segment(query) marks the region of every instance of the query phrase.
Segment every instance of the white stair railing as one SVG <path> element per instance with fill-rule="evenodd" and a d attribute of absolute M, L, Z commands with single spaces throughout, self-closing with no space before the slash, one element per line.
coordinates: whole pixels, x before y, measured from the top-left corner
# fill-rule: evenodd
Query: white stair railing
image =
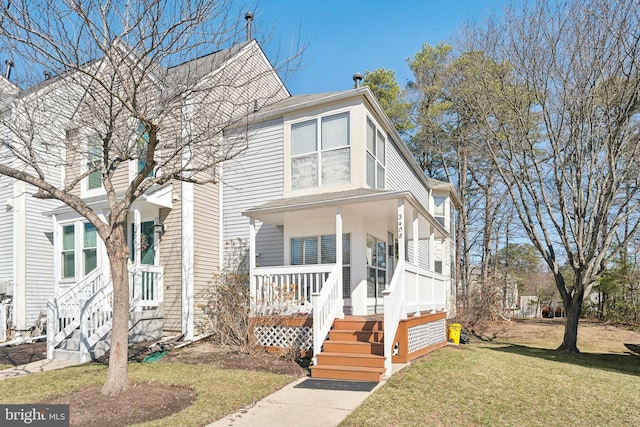
<path fill-rule="evenodd" d="M 312 294 L 313 318 L 313 351 L 314 363 L 317 363 L 317 356 L 320 352 L 323 344 L 335 319 L 343 317 L 342 281 L 340 279 L 341 266 L 337 263 L 333 268 L 327 279 L 322 286 L 320 292 Z"/>
<path fill-rule="evenodd" d="M 104 286 L 104 276 L 101 268 L 96 268 L 76 283 L 69 289 L 60 296 L 47 303 L 47 356 L 49 359 L 53 358 L 53 349 L 76 329 L 80 326 L 80 316 L 82 307 L 86 301 L 100 289 Z"/>
<path fill-rule="evenodd" d="M 89 353 L 96 343 L 106 335 L 111 329 L 113 314 L 113 285 L 111 281 L 105 284 L 102 270 L 98 268 L 81 280 L 61 296 L 49 302 L 47 308 L 47 357 L 52 360 L 55 347 L 71 334 L 75 330 L 79 328 L 80 332 L 80 349 L 82 361 L 89 360 Z M 163 300 L 163 268 L 159 266 L 137 264 L 129 267 L 130 305 L 130 311 L 140 311 L 144 308 L 156 308 Z"/>
<path fill-rule="evenodd" d="M 406 319 L 405 296 L 405 260 L 400 260 L 395 270 L 393 277 L 389 286 L 383 293 L 384 313 L 384 340 L 385 374 L 387 377 L 391 376 L 392 370 L 392 358 L 395 341 L 395 336 L 401 319 Z"/>

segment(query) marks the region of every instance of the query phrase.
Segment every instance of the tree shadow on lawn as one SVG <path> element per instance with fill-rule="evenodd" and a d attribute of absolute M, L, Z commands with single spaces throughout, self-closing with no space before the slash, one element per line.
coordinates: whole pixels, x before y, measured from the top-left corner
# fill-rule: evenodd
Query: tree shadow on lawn
<path fill-rule="evenodd" d="M 534 357 L 546 360 L 577 365 L 585 367 L 610 371 L 636 376 L 640 376 L 640 355 L 634 352 L 630 352 L 626 354 L 606 353 L 580 353 L 575 355 L 551 349 L 538 348 L 512 344 L 508 344 L 498 347 L 485 347 L 490 350 L 506 353 L 516 354 L 529 357 Z M 626 348 L 633 347 L 638 348 L 639 344 L 625 344 Z"/>

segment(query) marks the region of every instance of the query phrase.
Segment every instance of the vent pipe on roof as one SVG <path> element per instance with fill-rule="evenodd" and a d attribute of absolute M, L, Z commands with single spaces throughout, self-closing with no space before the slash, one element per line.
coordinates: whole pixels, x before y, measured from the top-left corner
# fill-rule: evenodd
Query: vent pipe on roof
<path fill-rule="evenodd" d="M 5 62 L 6 65 L 5 78 L 9 80 L 10 79 L 11 71 L 14 65 L 14 63 L 11 59 L 7 59 Z"/>
<path fill-rule="evenodd" d="M 45 71 L 43 72 L 45 80 L 47 80 L 51 79 L 52 76 L 50 72 L 49 71 Z"/>
<path fill-rule="evenodd" d="M 360 87 L 360 83 L 363 79 L 363 75 L 360 73 L 355 73 L 352 77 L 355 83 L 355 88 L 359 88 Z"/>
<path fill-rule="evenodd" d="M 252 31 L 251 26 L 254 16 L 251 12 L 247 12 L 245 15 L 245 20 L 247 21 L 246 28 L 246 40 L 249 41 L 252 39 Z"/>

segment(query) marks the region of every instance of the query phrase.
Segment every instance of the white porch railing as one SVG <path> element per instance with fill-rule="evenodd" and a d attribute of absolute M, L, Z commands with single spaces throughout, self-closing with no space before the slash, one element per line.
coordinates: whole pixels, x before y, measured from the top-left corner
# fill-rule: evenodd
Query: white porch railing
<path fill-rule="evenodd" d="M 408 313 L 431 312 L 440 311 L 447 308 L 446 292 L 449 279 L 440 274 L 420 268 L 410 263 L 405 262 L 405 293 L 406 309 Z"/>
<path fill-rule="evenodd" d="M 340 279 L 341 266 L 336 264 L 322 287 L 321 291 L 312 295 L 313 317 L 313 351 L 314 363 L 317 363 L 317 356 L 320 352 L 324 341 L 334 321 L 338 317 L 343 317 L 343 313 L 342 282 Z"/>
<path fill-rule="evenodd" d="M 405 269 L 405 260 L 400 260 L 396 268 L 390 284 L 387 289 L 383 292 L 384 314 L 384 351 L 386 376 L 391 376 L 392 370 L 392 360 L 394 340 L 400 320 L 406 319 L 405 296 L 407 281 Z"/>
<path fill-rule="evenodd" d="M 334 264 L 319 264 L 315 265 L 266 267 L 257 267 L 252 270 L 251 276 L 251 314 L 257 316 L 270 315 L 296 314 L 302 311 L 308 312 L 310 307 L 312 294 L 319 293 L 334 268 Z"/>
<path fill-rule="evenodd" d="M 89 351 L 111 328 L 111 323 L 113 316 L 113 285 L 111 281 L 105 284 L 102 269 L 98 268 L 86 276 L 61 296 L 48 302 L 47 325 L 47 358 L 52 359 L 54 354 L 54 349 L 76 329 L 80 329 L 80 349 L 82 360 L 88 360 Z M 130 311 L 140 311 L 144 308 L 156 308 L 163 301 L 163 270 L 162 266 L 142 265 L 133 265 L 129 269 L 130 303 Z"/>
<path fill-rule="evenodd" d="M 154 265 L 137 264 L 130 267 L 129 272 L 130 298 L 132 307 L 135 306 L 136 311 L 140 311 L 144 308 L 154 308 L 159 306 L 159 303 L 163 301 L 163 267 Z"/>

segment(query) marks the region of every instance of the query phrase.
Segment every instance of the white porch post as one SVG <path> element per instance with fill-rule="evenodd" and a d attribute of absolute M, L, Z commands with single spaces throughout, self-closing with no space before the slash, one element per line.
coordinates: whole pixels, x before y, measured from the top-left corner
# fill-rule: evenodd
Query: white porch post
<path fill-rule="evenodd" d="M 431 276 L 431 290 L 432 312 L 434 313 L 436 312 L 435 291 L 435 227 L 431 226 L 430 240 L 429 245 L 430 243 L 430 254 L 433 254 L 430 261 L 430 265 L 432 273 Z"/>
<path fill-rule="evenodd" d="M 255 279 L 254 273 L 256 265 L 255 257 L 256 251 L 256 240 L 255 219 L 250 217 L 249 234 L 249 253 L 250 295 L 250 312 L 255 313 L 256 306 L 257 288 L 256 277 Z"/>
<path fill-rule="evenodd" d="M 419 229 L 419 214 L 417 210 L 413 210 L 413 221 L 412 226 L 414 251 L 413 252 L 413 262 L 418 270 L 418 274 L 416 274 L 414 280 L 415 284 L 416 308 L 415 316 L 419 316 L 420 314 L 419 279 L 420 277 L 420 263 L 419 265 L 420 260 Z"/>
<path fill-rule="evenodd" d="M 338 270 L 338 292 L 339 298 L 338 298 L 340 307 L 339 311 L 337 315 L 338 318 L 344 318 L 344 299 L 342 281 L 342 263 L 343 259 L 342 234 L 343 234 L 342 219 L 341 213 L 342 211 L 341 207 L 337 207 L 336 210 L 336 263 Z"/>
<path fill-rule="evenodd" d="M 398 213 L 397 217 L 398 221 L 398 228 L 397 232 L 398 236 L 398 250 L 399 260 L 403 261 L 406 259 L 405 242 L 405 213 L 404 200 L 399 198 L 398 203 Z M 401 275 L 400 286 L 401 297 L 403 302 L 402 313 L 402 318 L 406 319 L 406 311 L 404 307 L 405 301 L 405 282 L 404 284 L 405 277 L 404 270 L 400 273 Z"/>

